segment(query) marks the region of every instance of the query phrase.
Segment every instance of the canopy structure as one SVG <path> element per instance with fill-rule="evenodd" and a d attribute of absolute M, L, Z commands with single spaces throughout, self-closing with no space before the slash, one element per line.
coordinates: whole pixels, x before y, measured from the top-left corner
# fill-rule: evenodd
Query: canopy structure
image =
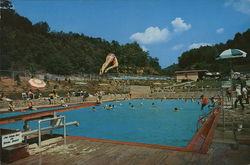
<path fill-rule="evenodd" d="M 219 55 L 220 56 L 216 58 L 216 60 L 229 59 L 235 58 L 239 58 L 246 57 L 247 53 L 241 50 L 237 49 L 228 49 L 224 51 Z"/>
<path fill-rule="evenodd" d="M 39 89 L 44 88 L 45 88 L 46 84 L 43 80 L 38 79 L 34 78 L 30 79 L 28 82 L 31 86 L 31 87 Z"/>

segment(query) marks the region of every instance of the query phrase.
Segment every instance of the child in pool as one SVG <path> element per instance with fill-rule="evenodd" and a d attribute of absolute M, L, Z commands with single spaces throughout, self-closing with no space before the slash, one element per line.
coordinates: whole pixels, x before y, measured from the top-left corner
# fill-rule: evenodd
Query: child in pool
<path fill-rule="evenodd" d="M 179 112 L 179 110 L 176 106 L 174 109 L 174 112 Z"/>

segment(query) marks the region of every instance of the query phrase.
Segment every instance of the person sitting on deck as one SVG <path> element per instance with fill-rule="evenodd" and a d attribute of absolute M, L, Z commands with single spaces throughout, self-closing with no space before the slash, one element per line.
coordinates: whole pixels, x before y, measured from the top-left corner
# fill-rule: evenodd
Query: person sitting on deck
<path fill-rule="evenodd" d="M 28 110 L 37 110 L 37 108 L 33 107 L 34 105 L 31 99 L 27 99 Z"/>
<path fill-rule="evenodd" d="M 215 105 L 217 101 L 215 98 L 216 97 L 212 97 L 210 98 L 211 102 L 211 103 L 212 104 L 207 107 L 211 108 L 215 107 Z"/>
<path fill-rule="evenodd" d="M 7 102 L 9 109 L 9 111 L 15 111 L 15 105 L 13 104 L 13 100 L 9 98 L 8 98 L 3 94 L 5 93 L 1 93 L 0 97 L 0 101 Z"/>
<path fill-rule="evenodd" d="M 57 94 L 56 87 L 54 87 L 51 92 L 53 93 L 54 97 L 57 97 Z"/>
<path fill-rule="evenodd" d="M 35 98 L 35 95 L 31 89 L 28 91 L 28 98 L 33 99 Z"/>
<path fill-rule="evenodd" d="M 49 99 L 49 104 L 54 104 L 54 99 L 55 97 L 53 93 L 51 93 L 53 92 L 49 93 L 49 98 L 48 101 Z"/>
<path fill-rule="evenodd" d="M 63 97 L 60 98 L 61 106 L 66 107 L 68 106 L 65 102 Z"/>

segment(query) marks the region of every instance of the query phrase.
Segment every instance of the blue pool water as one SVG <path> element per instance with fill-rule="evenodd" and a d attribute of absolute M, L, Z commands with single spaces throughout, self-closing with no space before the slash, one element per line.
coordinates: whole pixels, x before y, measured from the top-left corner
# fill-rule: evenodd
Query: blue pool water
<path fill-rule="evenodd" d="M 197 130 L 197 121 L 201 114 L 207 113 L 211 110 L 207 107 L 202 112 L 200 109 L 200 105 L 196 102 L 180 100 L 176 100 L 130 100 L 104 103 L 99 106 L 91 107 L 60 113 L 60 115 L 65 115 L 67 122 L 72 121 L 77 121 L 80 123 L 80 127 L 71 126 L 67 127 L 67 135 L 105 139 L 132 142 L 163 145 L 179 147 L 185 147 L 191 141 Z M 13 123 L 0 125 L 1 128 L 18 129 L 22 129 L 23 121 Z M 32 121 L 30 124 L 31 129 L 37 129 L 37 121 Z M 103 109 L 107 105 L 114 105 L 114 108 L 107 110 Z M 55 133 L 63 134 L 62 129 L 53 131 Z M 175 113 L 173 110 L 176 106 L 180 111 Z M 44 123 L 43 126 L 47 125 L 49 123 Z"/>

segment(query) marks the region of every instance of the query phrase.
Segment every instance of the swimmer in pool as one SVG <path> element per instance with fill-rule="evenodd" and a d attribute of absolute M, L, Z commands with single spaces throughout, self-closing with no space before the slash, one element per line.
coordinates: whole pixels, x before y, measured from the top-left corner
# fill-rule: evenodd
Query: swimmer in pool
<path fill-rule="evenodd" d="M 174 112 L 179 112 L 179 110 L 176 106 L 174 109 Z"/>
<path fill-rule="evenodd" d="M 108 106 L 106 105 L 102 107 L 104 108 L 102 109 L 107 110 L 108 108 Z"/>
<path fill-rule="evenodd" d="M 131 109 L 135 109 L 134 105 L 131 105 Z"/>
<path fill-rule="evenodd" d="M 108 109 L 113 109 L 114 107 L 114 105 L 109 104 Z"/>

